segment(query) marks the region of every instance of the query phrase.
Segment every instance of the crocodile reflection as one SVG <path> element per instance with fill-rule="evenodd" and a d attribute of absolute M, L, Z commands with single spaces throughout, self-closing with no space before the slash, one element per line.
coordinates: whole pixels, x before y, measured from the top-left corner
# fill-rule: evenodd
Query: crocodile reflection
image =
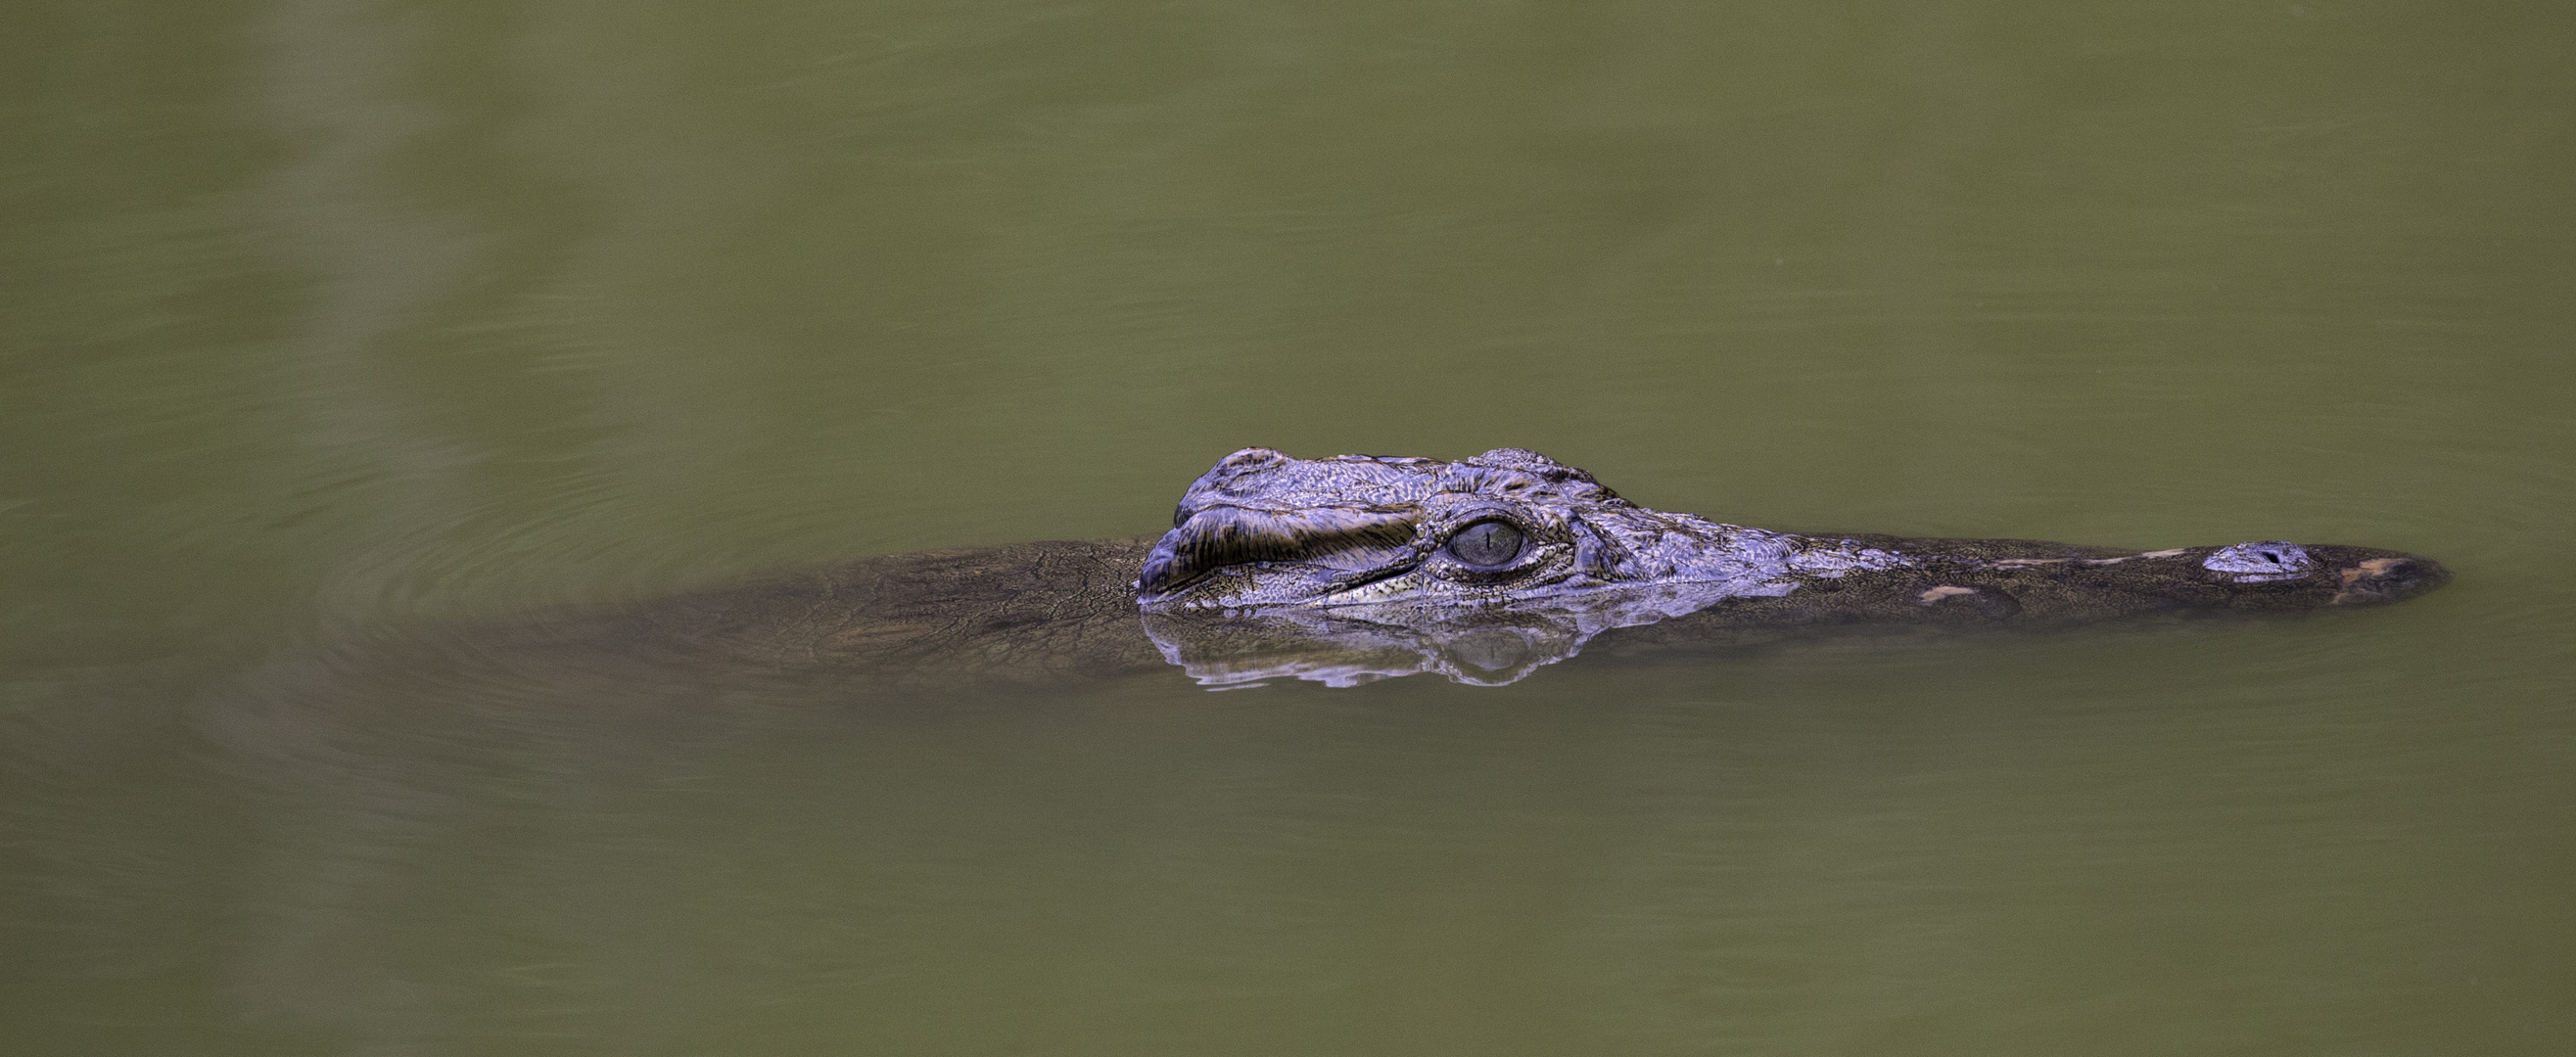
<path fill-rule="evenodd" d="M 1576 655 L 1587 642 L 1606 631 L 1649 624 L 1702 611 L 1728 598 L 1719 584 L 1677 584 L 1658 587 L 1605 589 L 1581 598 L 1520 599 L 1444 612 L 1433 608 L 1361 604 L 1323 608 L 1284 607 L 1216 613 L 1145 613 L 1143 626 L 1165 659 L 1205 686 L 1221 689 L 1256 686 L 1275 678 L 1295 678 L 1341 688 L 1395 676 L 1435 672 L 1463 684 L 1493 686 L 1515 682 L 1541 667 Z"/>

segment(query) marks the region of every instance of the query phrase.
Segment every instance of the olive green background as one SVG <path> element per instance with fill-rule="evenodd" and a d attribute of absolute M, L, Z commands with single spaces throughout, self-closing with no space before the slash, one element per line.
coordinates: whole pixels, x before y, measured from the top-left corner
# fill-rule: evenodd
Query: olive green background
<path fill-rule="evenodd" d="M 90 2 L 0 9 L 0 1050 L 34 1053 L 1809 1054 L 2543 1054 L 2576 1049 L 2576 579 L 2566 562 L 2576 493 L 2576 13 L 2554 3 L 1048 3 Z M 1242 445 L 1452 458 L 1514 444 L 1584 467 L 1646 505 L 1778 528 L 2046 538 L 2145 547 L 2281 538 L 2408 548 L 2452 565 L 2454 586 L 2402 608 L 2305 620 L 1888 650 L 1822 646 L 1684 666 L 1561 665 L 1501 690 L 1414 680 L 1203 695 L 1183 679 L 965 700 L 725 699 L 683 718 L 548 709 L 547 687 L 452 686 L 452 709 L 298 695 L 299 659 L 546 604 L 626 600 L 766 570 L 929 546 L 1153 531 L 1193 475 Z"/>

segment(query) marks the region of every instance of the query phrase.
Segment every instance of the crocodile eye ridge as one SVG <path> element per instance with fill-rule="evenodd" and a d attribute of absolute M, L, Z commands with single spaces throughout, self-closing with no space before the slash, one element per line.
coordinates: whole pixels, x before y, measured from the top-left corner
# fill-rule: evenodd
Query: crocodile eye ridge
<path fill-rule="evenodd" d="M 1448 552 L 1463 564 L 1482 569 L 1498 568 L 1509 564 L 1521 554 L 1525 535 L 1516 527 L 1503 521 L 1485 521 L 1470 526 L 1456 534 L 1447 545 Z"/>

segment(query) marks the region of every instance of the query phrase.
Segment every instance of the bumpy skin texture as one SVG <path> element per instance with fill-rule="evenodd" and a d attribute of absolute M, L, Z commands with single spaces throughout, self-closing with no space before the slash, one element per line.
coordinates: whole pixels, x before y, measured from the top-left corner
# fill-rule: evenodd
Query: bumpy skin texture
<path fill-rule="evenodd" d="M 1300 460 L 1260 447 L 1229 455 L 1191 486 L 1140 572 L 1138 601 L 1148 612 L 1401 606 L 1428 609 L 1614 595 L 1617 588 L 1672 587 L 1698 611 L 1720 601 L 1826 594 L 1866 585 L 1874 598 L 1916 583 L 1938 595 L 1912 600 L 1921 607 L 1982 596 L 1979 609 L 2001 616 L 1998 605 L 2029 616 L 2091 619 L 2142 608 L 2288 609 L 2392 600 L 2438 584 L 2448 575 L 2429 560 L 2395 551 L 2264 542 L 2143 552 L 2018 540 L 1927 539 L 1778 533 L 1638 507 L 1579 470 L 1522 449 L 1500 449 L 1458 462 L 1361 456 Z M 1490 523 L 1505 526 L 1519 546 L 1497 562 L 1498 547 L 1470 557 L 1454 544 L 1462 533 Z"/>
<path fill-rule="evenodd" d="M 1622 499 L 1584 472 L 1519 448 L 1457 461 L 1353 456 L 1306 460 L 1255 447 L 1229 455 L 1189 488 L 1160 540 L 1060 541 L 872 559 L 764 584 L 674 596 L 607 619 L 533 617 L 510 634 L 686 665 L 829 672 L 904 683 L 1042 682 L 1176 665 L 1207 686 L 1229 687 L 1289 677 L 1342 685 L 1425 671 L 1480 685 L 1511 682 L 1601 640 L 1617 652 L 1739 642 L 1822 626 L 2055 627 L 2162 612 L 2311 610 L 2385 604 L 2440 586 L 2449 575 L 2430 559 L 2374 548 L 2263 542 L 2145 551 L 2028 541 L 1785 534 L 1646 509 Z"/>
<path fill-rule="evenodd" d="M 1193 484 L 1139 576 L 1140 602 L 1149 611 L 1386 605 L 1442 608 L 1580 595 L 1640 584 L 1693 585 L 1706 598 L 1787 594 L 1805 579 L 1904 567 L 1903 557 L 1843 540 L 1775 533 L 1638 508 L 1583 472 L 1521 449 L 1501 449 L 1459 462 L 1355 456 L 1300 461 L 1263 447 L 1232 453 Z M 1474 557 L 1455 544 L 1462 532 L 1485 524 L 1502 527 Z"/>
<path fill-rule="evenodd" d="M 1458 462 L 1353 456 L 1304 461 L 1256 447 L 1231 454 L 1191 486 L 1140 573 L 1138 601 L 1165 656 L 1211 686 L 1290 676 L 1339 684 L 1429 670 L 1466 682 L 1510 682 L 1618 628 L 1627 644 L 1720 640 L 1748 629 L 1867 623 L 2057 626 L 2176 610 L 2288 611 L 2392 602 L 2441 585 L 2449 574 L 2427 558 L 2372 548 L 2267 542 L 2143 551 L 2029 541 L 1786 534 L 1645 509 L 1623 499 L 1584 472 L 1521 449 L 1501 449 Z"/>

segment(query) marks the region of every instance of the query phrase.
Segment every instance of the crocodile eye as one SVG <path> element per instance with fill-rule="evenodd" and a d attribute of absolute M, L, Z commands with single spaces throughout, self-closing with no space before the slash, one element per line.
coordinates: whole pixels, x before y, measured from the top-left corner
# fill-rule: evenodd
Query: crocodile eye
<path fill-rule="evenodd" d="M 1468 527 L 1454 536 L 1447 547 L 1451 555 L 1464 564 L 1481 568 L 1493 568 L 1506 565 L 1520 555 L 1523 542 L 1523 533 L 1511 524 L 1498 521 L 1485 521 Z"/>

